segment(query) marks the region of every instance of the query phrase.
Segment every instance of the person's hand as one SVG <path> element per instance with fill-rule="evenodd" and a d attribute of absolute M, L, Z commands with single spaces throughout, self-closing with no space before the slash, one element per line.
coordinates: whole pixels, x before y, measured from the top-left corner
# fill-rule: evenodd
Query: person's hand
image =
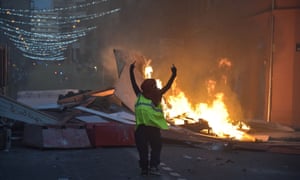
<path fill-rule="evenodd" d="M 132 70 L 136 67 L 135 66 L 136 61 L 135 61 L 131 64 L 130 65 L 130 70 Z"/>
<path fill-rule="evenodd" d="M 177 75 L 177 69 L 174 64 L 173 64 L 171 68 L 172 73 L 173 75 Z"/>

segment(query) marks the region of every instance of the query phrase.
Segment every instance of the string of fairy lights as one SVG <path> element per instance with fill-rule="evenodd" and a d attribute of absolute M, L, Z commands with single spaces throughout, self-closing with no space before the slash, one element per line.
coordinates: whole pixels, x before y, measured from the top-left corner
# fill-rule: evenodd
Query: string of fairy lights
<path fill-rule="evenodd" d="M 118 12 L 121 8 L 117 8 L 102 12 L 98 12 L 88 13 L 87 8 L 97 9 L 97 5 L 101 5 L 110 0 L 97 0 L 93 1 L 66 7 L 49 9 L 18 9 L 0 8 L 0 31 L 3 31 L 3 34 L 8 37 L 15 47 L 21 51 L 23 56 L 33 60 L 58 61 L 66 59 L 64 51 L 73 43 L 77 42 L 82 37 L 86 36 L 91 31 L 97 28 L 97 23 L 95 23 L 98 18 Z"/>

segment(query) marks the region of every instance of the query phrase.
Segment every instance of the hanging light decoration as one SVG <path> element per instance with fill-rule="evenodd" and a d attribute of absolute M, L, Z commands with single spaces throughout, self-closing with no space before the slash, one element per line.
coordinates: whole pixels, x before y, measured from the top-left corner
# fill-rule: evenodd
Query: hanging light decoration
<path fill-rule="evenodd" d="M 79 38 L 86 36 L 89 32 L 97 28 L 95 21 L 99 18 L 120 11 L 120 7 L 103 12 L 95 12 L 88 15 L 84 8 L 88 8 L 92 6 L 94 7 L 109 0 L 96 0 L 96 1 L 63 8 L 43 9 L 36 10 L 22 9 L 14 9 L 0 8 L 0 28 L 3 32 L 16 47 L 18 49 L 22 52 L 23 56 L 35 60 L 64 60 L 65 58 L 64 53 L 69 45 L 79 40 Z M 77 13 L 82 12 L 84 13 Z"/>

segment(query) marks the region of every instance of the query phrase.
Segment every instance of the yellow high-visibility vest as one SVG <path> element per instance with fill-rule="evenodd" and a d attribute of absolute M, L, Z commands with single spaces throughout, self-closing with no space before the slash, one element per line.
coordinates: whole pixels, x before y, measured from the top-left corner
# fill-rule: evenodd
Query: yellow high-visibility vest
<path fill-rule="evenodd" d="M 167 129 L 169 128 L 163 113 L 162 107 L 161 103 L 157 106 L 154 105 L 151 100 L 146 98 L 141 94 L 139 94 L 135 104 L 135 112 L 136 122 L 136 126 L 142 125 L 151 126 L 157 127 L 163 129 Z"/>

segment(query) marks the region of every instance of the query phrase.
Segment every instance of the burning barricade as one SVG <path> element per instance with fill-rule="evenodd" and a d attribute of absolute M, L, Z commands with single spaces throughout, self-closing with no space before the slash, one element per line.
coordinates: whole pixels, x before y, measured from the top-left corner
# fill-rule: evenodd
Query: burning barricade
<path fill-rule="evenodd" d="M 191 129 L 196 132 L 203 133 L 221 138 L 243 141 L 253 141 L 257 140 L 246 132 L 251 128 L 243 122 L 239 121 L 234 121 L 231 119 L 225 103 L 223 99 L 225 95 L 223 92 L 215 92 L 215 86 L 217 82 L 212 80 L 208 80 L 207 87 L 208 93 L 213 97 L 209 103 L 201 102 L 195 105 L 192 105 L 186 96 L 184 92 L 180 90 L 175 81 L 172 88 L 171 93 L 166 96 L 163 101 L 164 113 L 170 124 L 185 127 Z M 150 64 L 151 60 L 145 59 L 143 70 L 144 78 L 152 78 L 153 69 Z M 231 66 L 231 62 L 227 59 L 221 59 L 219 63 L 220 67 L 226 66 Z M 223 73 L 221 79 L 226 86 L 227 83 L 227 78 Z M 157 87 L 161 87 L 162 82 L 158 79 L 156 79 L 157 83 Z"/>
<path fill-rule="evenodd" d="M 139 54 L 120 50 L 114 50 L 114 54 L 116 59 L 119 78 L 115 84 L 114 88 L 104 90 L 84 91 L 80 91 L 76 93 L 69 92 L 64 95 L 60 95 L 55 106 L 50 106 L 59 110 L 55 112 L 48 109 L 43 109 L 47 114 L 54 115 L 53 126 L 47 126 L 46 122 L 41 125 L 37 124 L 27 126 L 25 141 L 36 146 L 55 148 L 64 147 L 78 147 L 127 145 L 134 145 L 134 131 L 135 125 L 134 110 L 135 96 L 130 83 L 129 74 L 129 64 L 136 61 L 136 80 L 139 85 L 146 78 L 153 78 L 152 74 L 154 70 L 151 65 L 151 60 Z M 220 73 L 218 78 L 207 79 L 206 84 L 202 88 L 207 90 L 207 100 L 197 103 L 191 103 L 184 91 L 181 90 L 175 80 L 171 90 L 163 99 L 162 103 L 165 115 L 170 127 L 170 131 L 163 131 L 162 135 L 166 139 L 174 139 L 184 141 L 207 142 L 213 142 L 217 141 L 226 142 L 248 142 L 253 143 L 269 140 L 265 135 L 263 138 L 249 134 L 250 126 L 240 120 L 233 119 L 226 103 L 228 102 L 227 91 L 221 91 L 216 87 L 220 84 L 227 87 L 229 80 L 225 75 L 232 64 L 228 59 L 224 58 L 219 61 L 218 68 L 222 68 L 224 73 Z M 10 103 L 15 104 L 30 111 L 31 118 L 36 119 L 34 116 L 34 110 L 11 100 Z M 75 146 L 71 144 L 75 139 L 78 143 L 81 135 L 79 133 L 84 135 L 84 141 L 90 141 Z M 162 83 L 161 79 L 156 79 L 157 87 L 161 87 Z M 38 143 L 34 137 L 41 136 Z M 75 129 L 73 125 L 78 125 Z M 50 139 L 41 139 L 46 137 Z"/>

